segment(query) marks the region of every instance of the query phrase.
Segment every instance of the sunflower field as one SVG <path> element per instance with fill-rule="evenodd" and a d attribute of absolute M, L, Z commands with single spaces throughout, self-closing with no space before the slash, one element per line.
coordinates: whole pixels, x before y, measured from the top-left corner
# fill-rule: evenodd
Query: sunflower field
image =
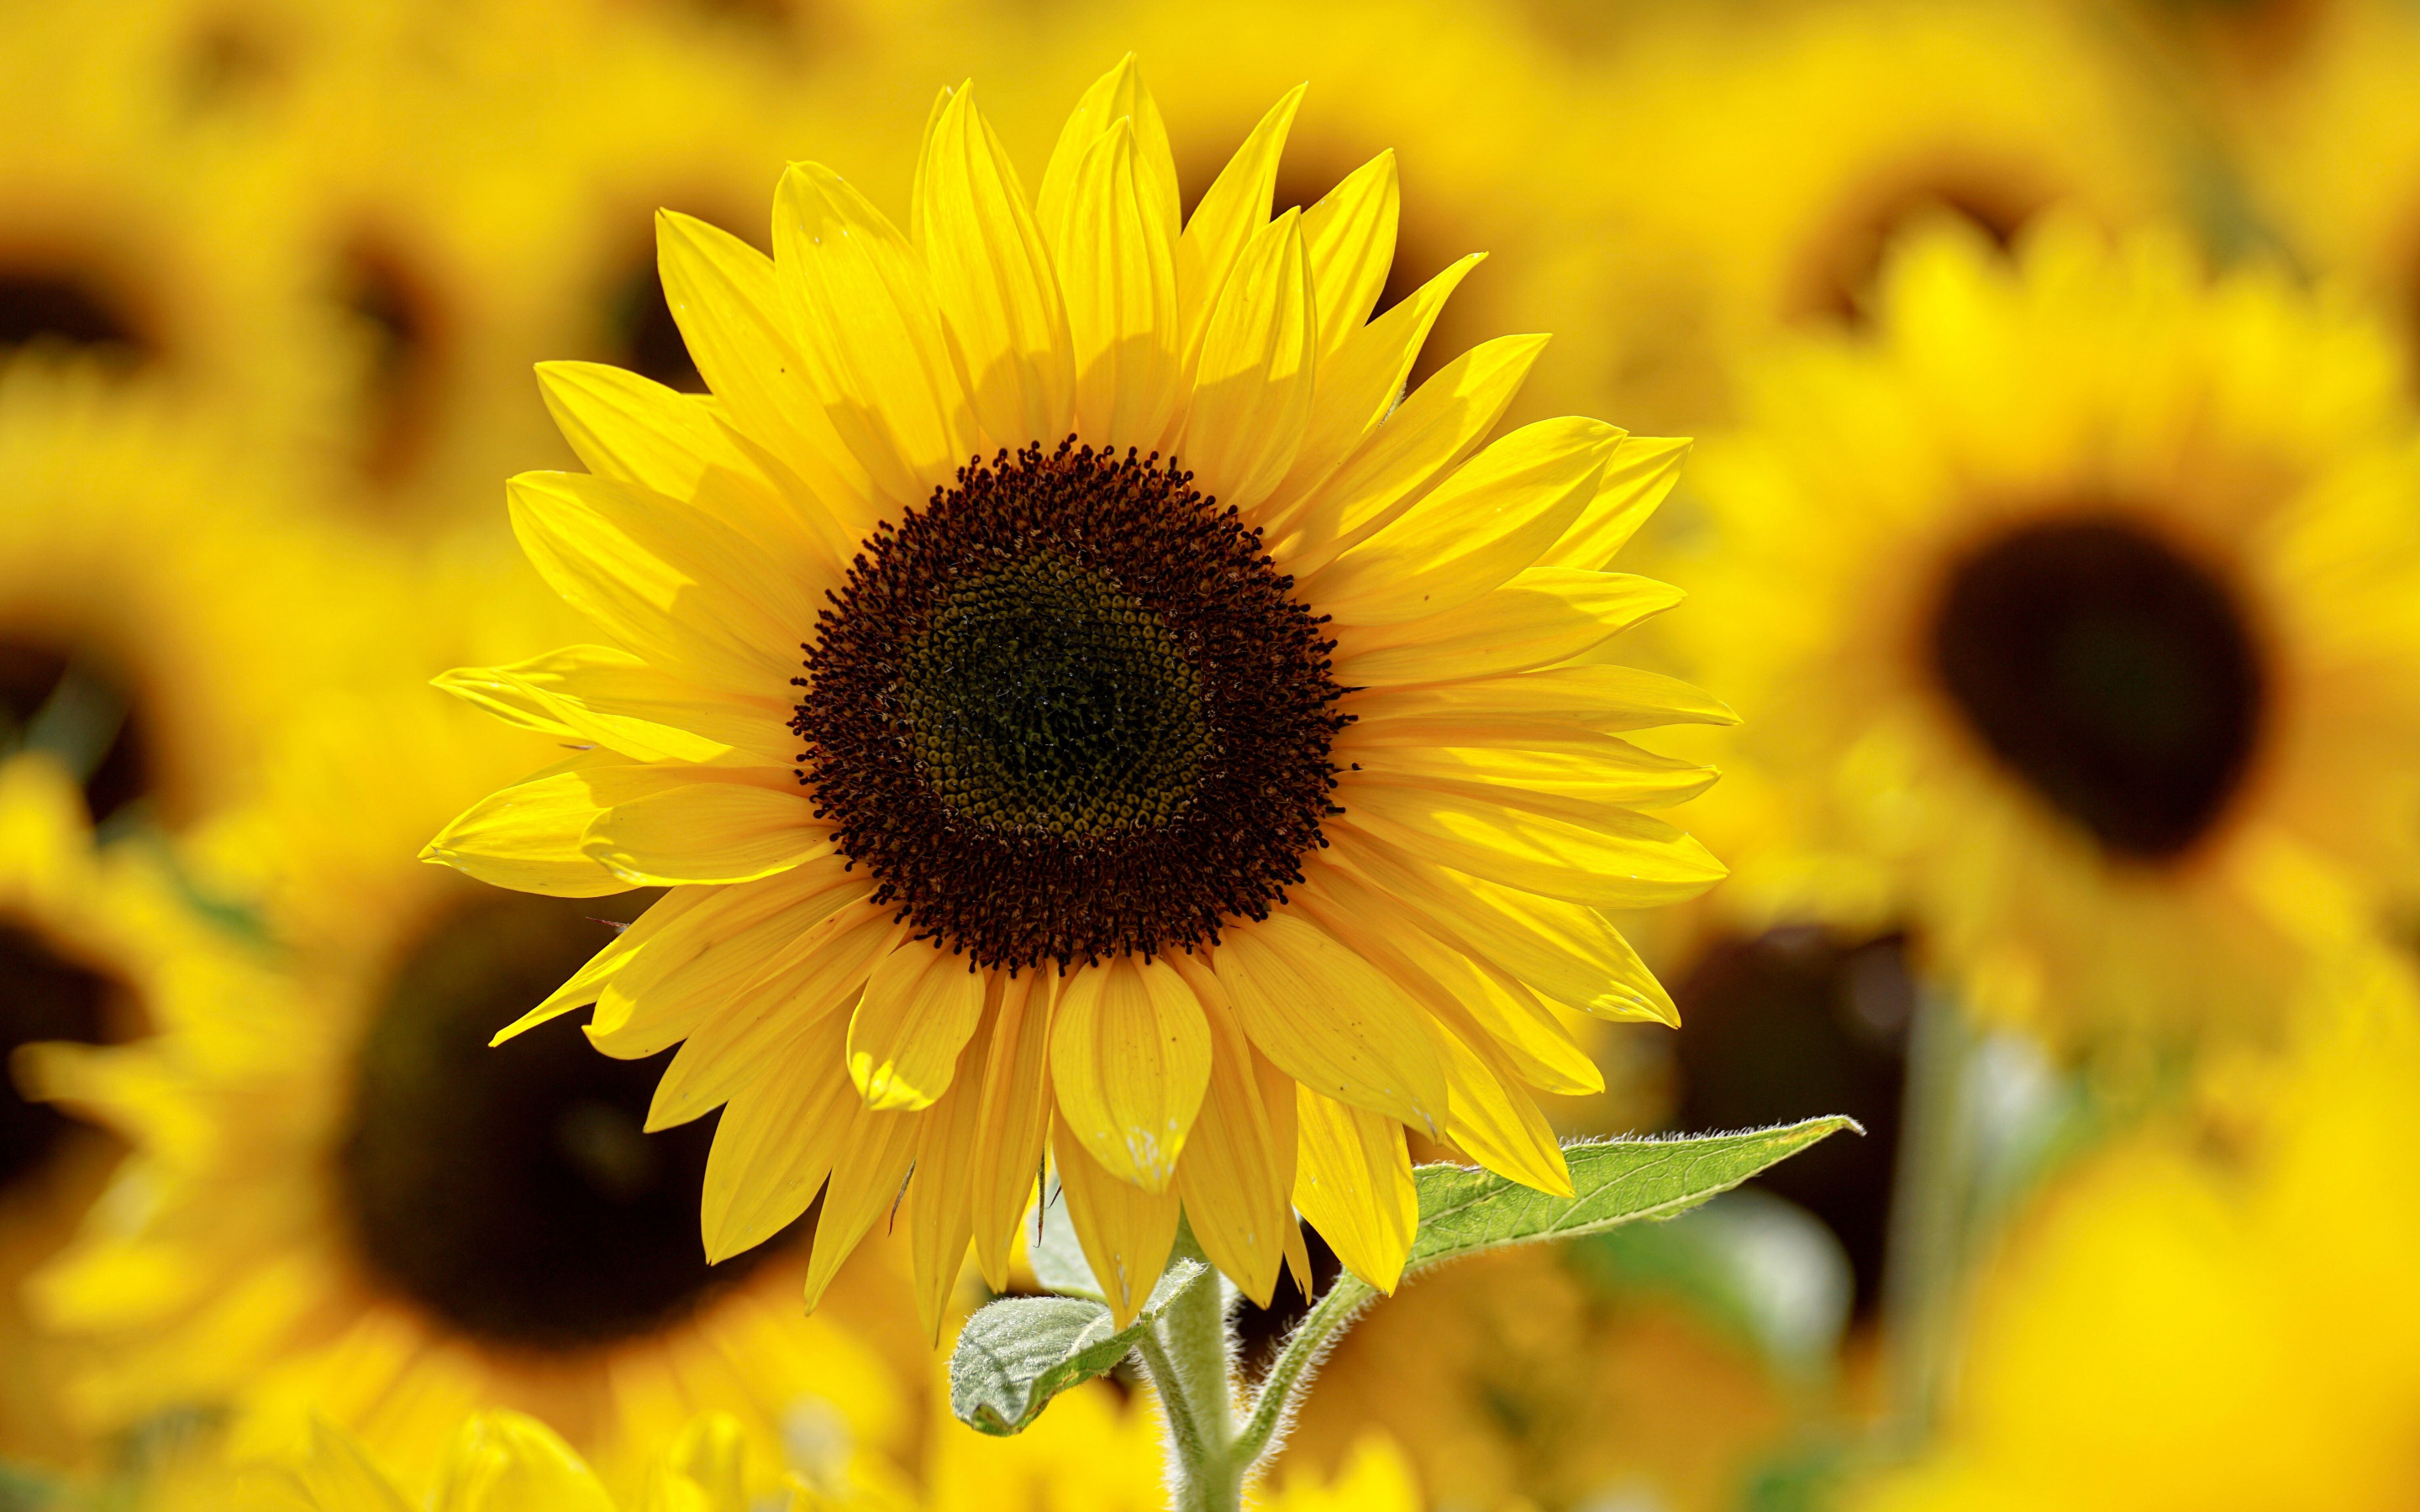
<path fill-rule="evenodd" d="M 85 0 L 0 14 L 0 1512 L 2383 1512 L 2420 1504 L 2420 1176 L 2392 1151 L 2420 1109 L 2420 3 L 2393 0 Z"/>

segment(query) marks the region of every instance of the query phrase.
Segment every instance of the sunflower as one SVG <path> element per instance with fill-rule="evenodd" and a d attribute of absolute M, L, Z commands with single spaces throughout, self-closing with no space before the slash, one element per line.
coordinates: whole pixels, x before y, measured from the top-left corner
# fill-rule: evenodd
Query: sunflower
<path fill-rule="evenodd" d="M 413 844 L 460 792 L 526 766 L 541 745 L 412 686 L 401 692 L 325 693 L 288 719 L 264 795 L 191 837 L 183 856 L 196 889 L 251 908 L 277 945 L 276 971 L 251 992 L 192 997 L 161 1015 L 156 1038 L 113 1049 L 47 1046 L 27 1067 L 42 1091 L 123 1135 L 134 1148 L 115 1192 L 30 1289 L 39 1315 L 85 1354 L 68 1400 L 84 1423 L 115 1428 L 181 1405 L 228 1409 L 231 1453 L 240 1459 L 290 1447 L 320 1414 L 397 1465 L 435 1465 L 438 1447 L 467 1412 L 502 1407 L 537 1415 L 576 1443 L 618 1485 L 638 1474 L 645 1447 L 701 1409 L 729 1411 L 769 1455 L 795 1402 L 813 1395 L 839 1403 L 849 1436 L 877 1445 L 914 1427 L 878 1328 L 884 1284 L 878 1266 L 856 1268 L 848 1301 L 813 1320 L 797 1314 L 798 1247 L 774 1242 L 741 1265 L 708 1269 L 689 1231 L 707 1151 L 705 1126 L 648 1136 L 640 1126 L 655 1068 L 592 1056 L 567 1024 L 494 1054 L 488 1037 L 614 933 L 643 898 L 599 903 L 504 894 L 412 862 Z M 451 618 L 444 595 L 405 573 L 349 579 L 309 622 L 373 658 L 397 625 Z M 892 1315 L 914 1346 L 903 1295 Z"/>
<path fill-rule="evenodd" d="M 45 745 L 78 771 L 95 818 L 113 833 L 144 820 L 176 828 L 232 801 L 243 789 L 285 679 L 259 670 L 288 655 L 293 675 L 317 676 L 314 645 L 293 645 L 280 618 L 310 559 L 283 526 L 284 484 L 270 468 L 243 461 L 213 431 L 226 416 L 179 402 L 157 382 L 117 382 L 96 363 L 35 352 L 0 362 L 0 475 L 8 481 L 0 532 L 0 728 Z"/>
<path fill-rule="evenodd" d="M 1607 404 L 1659 426 L 1702 426 L 1730 420 L 1734 404 L 1732 360 L 1781 331 L 1859 319 L 1890 236 L 1929 215 L 1956 215 L 2005 243 L 2046 207 L 2064 204 L 2117 227 L 2182 206 L 2180 126 L 2110 41 L 2102 20 L 2052 0 L 1851 0 L 1819 5 L 1649 8 L 1584 52 L 1593 76 L 1566 129 L 1590 149 L 1569 172 L 1568 242 L 1586 251 L 1553 266 L 1554 284 L 1529 296 L 1576 327 L 1577 343 L 1552 370 L 1574 402 Z"/>
<path fill-rule="evenodd" d="M 2409 1448 L 2420 1425 L 2420 1305 L 2407 1283 L 2409 1255 L 2420 1240 L 2420 1182 L 2396 1150 L 2420 1087 L 2420 1000 L 2401 968 L 2377 973 L 2365 963 L 2298 1002 L 2304 1031 L 2288 1057 L 2229 1072 L 2194 1114 L 2173 1113 L 2130 1134 L 2057 1179 L 1980 1280 L 1958 1388 L 1936 1442 L 1920 1457 L 1836 1504 L 1864 1512 L 1990 1512 L 2024 1507 L 2379 1509 L 2412 1505 L 2420 1483 Z"/>
<path fill-rule="evenodd" d="M 2078 1042 L 2098 1033 L 2269 1024 L 2302 962 L 2382 922 L 2419 832 L 2409 751 L 2420 729 L 2420 563 L 2407 517 L 2416 456 L 2392 348 L 2374 328 L 2258 270 L 2208 283 L 2181 244 L 2149 233 L 2118 244 L 2063 219 L 2025 240 L 2016 267 L 1951 227 L 1909 241 L 1890 268 L 1872 339 L 1810 341 L 1778 354 L 1761 373 L 1742 432 L 1709 452 L 1700 480 L 1716 535 L 1722 612 L 1701 616 L 1689 641 L 1700 671 L 1738 688 L 1750 719 L 1742 813 L 1788 836 L 1744 863 L 1734 902 L 1865 924 L 1898 915 L 1978 1008 Z"/>
<path fill-rule="evenodd" d="M 225 991 L 240 991 L 252 976 L 242 951 L 226 948 L 188 918 L 170 880 L 145 853 L 127 847 L 97 853 L 84 800 L 70 774 L 47 752 L 36 748 L 0 760 L 0 1067 L 30 1042 L 64 1040 L 98 1043 L 132 1039 L 177 1003 Z M 121 1152 L 116 1142 L 26 1097 L 16 1086 L 0 1079 L 0 1457 L 55 1464 L 71 1461 L 89 1446 L 61 1412 L 55 1396 L 76 1361 L 73 1346 L 38 1334 L 19 1301 L 19 1283 L 68 1241 Z"/>
<path fill-rule="evenodd" d="M 1693 689 L 1602 662 L 1606 640 L 1680 595 L 1602 566 L 1668 486 L 1684 447 L 1581 419 L 1543 422 L 1479 449 L 1543 343 L 1518 336 L 1481 345 L 1403 398 L 1402 379 L 1467 258 L 1365 325 L 1392 248 L 1394 165 L 1382 155 L 1308 211 L 1266 212 L 1295 93 L 1267 114 L 1182 229 L 1164 126 L 1130 58 L 1085 93 L 1032 201 L 963 87 L 938 102 L 921 158 L 910 239 L 827 167 L 794 165 L 776 198 L 773 258 L 685 216 L 659 218 L 662 272 L 710 402 L 581 363 L 545 368 L 547 395 L 592 471 L 516 479 L 513 521 L 539 572 L 614 640 L 442 680 L 510 718 L 596 748 L 474 805 L 427 853 L 489 882 L 571 897 L 674 888 L 510 1033 L 596 1002 L 589 1038 L 622 1057 L 682 1048 L 655 1093 L 650 1126 L 669 1129 L 722 1105 L 702 1205 L 708 1254 L 737 1257 L 821 1200 L 807 1293 L 812 1304 L 867 1229 L 897 1207 L 930 1327 L 970 1241 L 995 1286 L 1047 1146 L 1085 1248 L 1122 1318 L 1141 1304 L 1186 1215 L 1202 1248 L 1253 1298 L 1269 1297 L 1301 1208 L 1360 1275 L 1391 1289 L 1412 1237 L 1407 1124 L 1544 1190 L 1568 1180 L 1530 1089 L 1582 1093 L 1601 1084 L 1541 1000 L 1622 1018 L 1669 1019 L 1669 1001 L 1598 910 L 1693 896 L 1722 870 L 1688 834 L 1645 812 L 1702 789 L 1711 771 L 1647 754 L 1614 732 L 1729 715 Z"/>

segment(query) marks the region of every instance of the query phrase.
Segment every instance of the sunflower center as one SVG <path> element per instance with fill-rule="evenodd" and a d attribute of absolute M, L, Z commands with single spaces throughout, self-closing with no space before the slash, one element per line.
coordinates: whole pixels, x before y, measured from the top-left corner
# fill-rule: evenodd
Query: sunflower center
<path fill-rule="evenodd" d="M 2030 525 L 1981 547 L 1954 568 L 1932 627 L 1932 655 L 1939 676 L 1985 743 L 2050 803 L 2118 855 L 2143 861 L 2167 861 L 2184 853 L 2215 824 L 2250 765 L 2264 713 L 2264 674 L 2250 628 L 2228 587 L 2157 538 L 2122 520 L 2099 518 Z"/>
<path fill-rule="evenodd" d="M 339 1181 L 364 1262 L 374 1275 L 462 1332 L 500 1345 L 568 1350 L 644 1335 L 683 1318 L 746 1272 L 761 1250 L 712 1269 L 705 1261 L 694 1226 L 713 1119 L 647 1134 L 644 1111 L 667 1057 L 623 1062 L 597 1054 L 569 1019 L 549 1024 L 490 1050 L 493 1032 L 540 1000 L 612 935 L 591 914 L 626 900 L 568 901 L 499 892 L 472 898 L 433 929 L 396 971 L 360 1051 L 350 1130 L 338 1157 Z"/>
<path fill-rule="evenodd" d="M 98 1044 L 108 1039 L 109 1005 L 118 987 L 108 979 L 61 958 L 35 934 L 14 925 L 0 923 L 0 1068 L 21 1044 L 63 1040 Z M 24 1100 L 8 1079 L 0 1076 L 0 1194 L 39 1181 L 40 1172 L 76 1126 L 52 1106 Z"/>
<path fill-rule="evenodd" d="M 0 753 L 16 747 L 44 749 L 81 777 L 87 808 L 95 824 L 104 823 L 150 793 L 153 779 L 150 744 L 141 712 L 121 683 L 97 659 L 50 643 L 0 639 Z"/>
<path fill-rule="evenodd" d="M 1175 464 L 1094 452 L 1067 442 L 1047 455 L 1038 446 L 960 470 L 955 485 L 872 538 L 819 625 L 793 727 L 808 744 L 800 776 L 839 827 L 840 846 L 925 933 L 990 965 L 1032 965 L 1182 949 L 1215 939 L 1224 919 L 1266 917 L 1328 814 L 1339 689 L 1328 676 L 1329 641 L 1236 515 L 1193 490 Z"/>

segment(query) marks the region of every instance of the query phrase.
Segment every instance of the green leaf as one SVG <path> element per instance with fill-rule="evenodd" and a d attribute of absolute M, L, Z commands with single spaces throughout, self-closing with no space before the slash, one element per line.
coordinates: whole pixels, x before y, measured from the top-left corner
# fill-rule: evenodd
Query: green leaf
<path fill-rule="evenodd" d="M 1045 1186 L 1033 1214 L 1034 1224 L 1028 1252 L 1029 1261 L 1041 1287 L 1056 1295 L 1086 1298 L 1096 1303 L 1106 1303 L 1106 1292 L 1094 1275 L 1074 1227 L 1055 1172 Z"/>
<path fill-rule="evenodd" d="M 999 1300 L 975 1312 L 961 1331 L 950 1365 L 952 1411 L 962 1422 L 996 1437 L 1015 1434 L 1027 1427 L 1056 1395 L 1116 1368 L 1171 1303 L 1210 1272 L 1198 1260 L 1179 1258 L 1171 1261 L 1142 1311 L 1125 1330 L 1115 1329 L 1109 1309 L 1098 1302 L 1073 1296 L 1022 1297 Z"/>
<path fill-rule="evenodd" d="M 1841 1129 L 1864 1130 L 1852 1119 L 1835 1115 L 1770 1129 L 1681 1138 L 1627 1139 L 1567 1146 L 1564 1151 L 1575 1193 L 1571 1197 L 1549 1196 L 1486 1171 L 1434 1165 L 1415 1170 L 1421 1219 L 1406 1270 L 1419 1270 L 1466 1255 L 1522 1242 L 1580 1237 L 1637 1220 L 1673 1216 L 1739 1184 L 1771 1165 Z"/>

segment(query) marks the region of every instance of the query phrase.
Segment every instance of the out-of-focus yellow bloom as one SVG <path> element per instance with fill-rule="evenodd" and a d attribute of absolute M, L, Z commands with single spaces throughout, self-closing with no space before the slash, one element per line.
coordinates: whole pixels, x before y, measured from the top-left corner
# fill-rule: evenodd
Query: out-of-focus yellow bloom
<path fill-rule="evenodd" d="M 95 365 L 33 354 L 0 363 L 0 706 L 8 719 L 42 726 L 40 738 L 81 768 L 100 822 L 143 818 L 176 827 L 224 806 L 245 790 L 285 689 L 326 675 L 316 640 L 293 638 L 288 619 L 309 557 L 295 541 L 278 469 L 248 461 L 238 439 L 219 430 L 224 415 L 177 399 L 161 383 L 115 381 Z"/>
<path fill-rule="evenodd" d="M 1471 1260 L 1429 1274 L 1358 1323 L 1323 1371 L 1280 1463 L 1281 1473 L 1349 1465 L 1357 1443 L 1374 1429 L 1404 1447 L 1435 1504 L 1477 1509 L 1624 1504 L 1625 1497 L 1677 1512 L 1713 1512 L 1734 1505 L 1744 1466 L 1778 1447 L 1791 1423 L 1790 1402 L 1748 1349 L 1715 1335 L 1678 1304 L 1644 1298 L 1609 1305 L 1549 1247 L 1530 1247 Z"/>
<path fill-rule="evenodd" d="M 971 1243 L 996 1282 L 1047 1140 L 1084 1247 L 1122 1319 L 1141 1306 L 1186 1215 L 1206 1254 L 1262 1301 L 1300 1248 L 1298 1207 L 1359 1276 L 1392 1288 L 1417 1218 L 1407 1124 L 1540 1191 L 1568 1190 L 1560 1149 L 1534 1098 L 1603 1087 L 1544 998 L 1614 1020 L 1670 1019 L 1670 1002 L 1599 908 L 1654 906 L 1704 891 L 1723 869 L 1688 833 L 1655 816 L 1714 779 L 1615 733 L 1730 717 L 1696 689 L 1610 664 L 1614 638 L 1678 595 L 1605 566 L 1669 487 L 1687 445 L 1575 418 L 1537 423 L 1481 449 L 1542 345 L 1528 337 L 1481 345 L 1404 396 L 1405 377 L 1467 260 L 1370 320 L 1395 247 L 1396 170 L 1381 155 L 1311 209 L 1269 215 L 1272 183 L 1301 91 L 1273 106 L 1181 228 L 1166 129 L 1130 58 L 1086 91 L 1032 198 L 965 87 L 934 105 L 907 232 L 825 166 L 795 164 L 778 195 L 774 258 L 686 216 L 659 217 L 660 258 L 687 337 L 715 392 L 703 401 L 599 364 L 548 364 L 548 397 L 591 471 L 517 478 L 513 523 L 537 569 L 612 641 L 446 675 L 444 684 L 516 724 L 598 748 L 483 800 L 432 841 L 428 856 L 501 886 L 571 899 L 675 889 L 500 1041 L 594 1001 L 598 1047 L 632 1058 L 682 1045 L 649 1114 L 662 1127 L 724 1109 L 705 1186 L 709 1254 L 741 1255 L 821 1199 L 808 1299 L 886 1213 L 908 1231 L 928 1323 Z"/>
<path fill-rule="evenodd" d="M 249 991 L 258 976 L 245 951 L 195 922 L 148 850 L 125 847 L 96 854 L 82 796 L 66 770 L 38 750 L 0 762 L 0 1073 L 14 1051 L 30 1042 L 67 1039 L 96 1043 L 130 1040 L 190 1003 Z M 56 1464 L 74 1460 L 86 1443 L 57 1397 L 79 1356 L 74 1345 L 34 1331 L 18 1298 L 23 1279 L 67 1242 L 121 1152 L 114 1140 L 24 1098 L 18 1088 L 0 1078 L 0 1457 Z"/>
<path fill-rule="evenodd" d="M 2409 1156 L 2411 1111 L 2420 1097 L 2420 998 L 2401 977 L 2380 974 L 2310 1014 L 2323 1026 L 2284 1072 L 2251 1072 L 2210 1127 L 2167 1126 L 2132 1136 L 2063 1179 L 1983 1281 L 1960 1388 L 1937 1448 L 1851 1504 L 1863 1512 L 2006 1512 L 2047 1507 L 2133 1512 L 2389 1512 L 2420 1499 L 2420 1297 L 2410 1284 L 2410 1257 L 2420 1245 L 2420 1180 Z"/>
<path fill-rule="evenodd" d="M 1731 901 L 1745 909 L 1904 918 L 1978 1010 L 2074 1040 L 2102 1029 L 2270 1024 L 2310 951 L 2335 948 L 2376 926 L 2420 834 L 2410 750 L 2420 736 L 2420 536 L 2410 525 L 2420 470 L 2394 350 L 2375 328 L 2261 271 L 2207 283 L 2180 244 L 2149 234 L 2115 245 L 2063 219 L 2024 240 L 2015 266 L 1955 228 L 1915 238 L 1890 267 L 1871 338 L 1807 341 L 1761 369 L 1742 433 L 1709 450 L 1702 492 L 1715 524 L 1690 642 L 1699 673 L 1739 690 L 1748 720 L 1737 807 L 1710 806 L 1709 832 L 1756 850 Z"/>
<path fill-rule="evenodd" d="M 1568 336 L 1542 375 L 1557 400 L 1605 406 L 1667 429 L 1701 430 L 1733 416 L 1732 360 L 1783 330 L 1857 315 L 1891 235 L 1929 212 L 1954 211 L 2005 240 L 2044 208 L 2063 204 L 2118 226 L 2177 206 L 2177 131 L 2110 46 L 2105 25 L 2052 0 L 1849 0 L 1811 5 L 1633 7 L 1593 27 L 1594 86 L 1566 129 L 1590 147 L 1565 192 L 1576 204 L 1566 255 L 1548 270 L 1557 285 L 1533 291 Z"/>
<path fill-rule="evenodd" d="M 799 1250 L 776 1243 L 755 1264 L 709 1269 L 693 1227 L 706 1132 L 665 1139 L 641 1133 L 651 1070 L 596 1057 L 570 1024 L 515 1057 L 486 1041 L 613 933 L 594 905 L 499 894 L 413 860 L 414 842 L 443 812 L 544 748 L 415 685 L 407 693 L 329 695 L 289 721 L 264 797 L 193 838 L 188 863 L 206 887 L 253 903 L 282 949 L 279 977 L 255 992 L 182 999 L 157 1015 L 158 1038 L 105 1051 L 53 1046 L 30 1064 L 41 1088 L 124 1134 L 135 1151 L 78 1242 L 32 1286 L 45 1320 L 85 1342 L 70 1401 L 89 1424 L 120 1427 L 178 1405 L 232 1408 L 231 1451 L 239 1459 L 296 1443 L 314 1412 L 342 1425 L 396 1467 L 434 1467 L 438 1446 L 468 1412 L 498 1406 L 536 1412 L 580 1446 L 616 1487 L 631 1485 L 645 1448 L 701 1409 L 728 1410 L 768 1455 L 786 1431 L 886 1446 L 918 1421 L 876 1343 L 844 1323 L 882 1280 L 872 1265 L 854 1272 L 845 1302 L 815 1320 L 798 1313 Z M 322 601 L 314 633 L 352 639 L 364 658 L 426 656 L 407 625 L 469 619 L 445 594 L 397 576 L 365 575 Z M 790 1420 L 791 1404 L 813 1396 L 836 1405 L 813 1423 Z"/>

